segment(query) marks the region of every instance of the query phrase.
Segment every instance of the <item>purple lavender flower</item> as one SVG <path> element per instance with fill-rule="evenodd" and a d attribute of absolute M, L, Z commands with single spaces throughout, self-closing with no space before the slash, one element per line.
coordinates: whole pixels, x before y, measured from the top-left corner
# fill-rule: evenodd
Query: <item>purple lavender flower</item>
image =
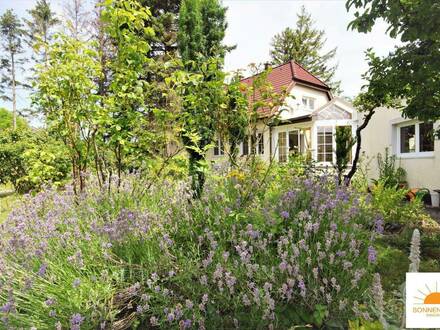
<path fill-rule="evenodd" d="M 72 326 L 80 326 L 83 322 L 85 318 L 80 314 L 78 313 L 76 313 L 71 316 L 70 322 Z"/>
<path fill-rule="evenodd" d="M 370 263 L 374 263 L 376 260 L 377 256 L 376 249 L 375 251 L 374 247 L 370 246 L 368 248 L 368 260 Z"/>
<path fill-rule="evenodd" d="M 190 319 L 185 319 L 182 323 L 182 325 L 183 329 L 187 329 L 191 328 L 192 322 Z"/>
<path fill-rule="evenodd" d="M 43 263 L 40 267 L 38 271 L 38 275 L 40 276 L 44 276 L 46 273 L 47 268 L 47 264 L 45 263 Z"/>
<path fill-rule="evenodd" d="M 175 318 L 174 313 L 168 313 L 167 318 L 168 322 L 170 322 L 170 323 L 174 321 Z"/>
<path fill-rule="evenodd" d="M 282 211 L 280 214 L 280 216 L 284 219 L 288 219 L 289 217 L 289 212 L 287 211 Z"/>

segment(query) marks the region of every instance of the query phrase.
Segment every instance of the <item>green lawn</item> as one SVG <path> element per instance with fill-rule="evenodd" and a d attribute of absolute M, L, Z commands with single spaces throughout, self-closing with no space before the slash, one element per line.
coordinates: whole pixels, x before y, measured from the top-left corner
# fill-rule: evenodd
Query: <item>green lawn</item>
<path fill-rule="evenodd" d="M 18 199 L 18 195 L 14 193 L 15 194 L 4 196 L 2 198 L 2 192 L 8 191 L 12 190 L 10 186 L 0 185 L 0 223 L 4 221 L 5 220 L 12 209 L 14 204 L 17 200 Z"/>

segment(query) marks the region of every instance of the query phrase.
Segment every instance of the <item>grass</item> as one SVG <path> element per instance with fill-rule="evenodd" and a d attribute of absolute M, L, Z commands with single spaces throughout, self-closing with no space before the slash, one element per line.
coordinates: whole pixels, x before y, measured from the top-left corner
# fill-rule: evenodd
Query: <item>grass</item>
<path fill-rule="evenodd" d="M 0 223 L 1 223 L 6 219 L 13 207 L 15 203 L 18 199 L 20 197 L 16 194 L 14 193 L 10 195 L 2 196 L 0 198 Z M 13 189 L 9 186 L 4 185 L 0 185 L 0 193 L 5 191 L 9 191 Z"/>

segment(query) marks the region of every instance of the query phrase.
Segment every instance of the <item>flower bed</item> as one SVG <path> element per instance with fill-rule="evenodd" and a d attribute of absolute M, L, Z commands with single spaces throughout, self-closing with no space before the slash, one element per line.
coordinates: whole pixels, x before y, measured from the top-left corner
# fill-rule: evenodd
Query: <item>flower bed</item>
<path fill-rule="evenodd" d="M 382 231 L 382 221 L 371 214 L 362 195 L 345 187 L 338 187 L 331 178 L 322 177 L 317 179 L 294 179 L 270 190 L 254 181 L 249 187 L 233 178 L 211 179 L 201 200 L 193 201 L 185 183 L 165 182 L 143 193 L 136 179 L 128 180 L 118 192 L 104 193 L 91 189 L 77 199 L 71 191 L 57 192 L 48 190 L 25 200 L 1 227 L 0 256 L 0 314 L 4 327 L 18 327 L 90 329 L 111 327 L 115 329 L 156 327 L 161 328 L 288 328 L 294 325 L 337 325 L 345 327 L 348 320 L 360 316 L 367 318 L 369 310 L 365 305 L 372 280 L 376 253 L 373 246 L 376 233 Z"/>

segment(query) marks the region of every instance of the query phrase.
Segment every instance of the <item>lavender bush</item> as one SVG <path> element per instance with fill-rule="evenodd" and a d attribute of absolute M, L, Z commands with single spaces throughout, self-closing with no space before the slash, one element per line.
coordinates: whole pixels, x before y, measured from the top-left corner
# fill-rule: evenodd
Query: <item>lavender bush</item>
<path fill-rule="evenodd" d="M 140 178 L 128 178 L 118 192 L 103 192 L 90 188 L 83 196 L 75 197 L 70 189 L 59 193 L 49 189 L 34 197 L 28 196 L 0 228 L 0 327 L 11 328 L 61 329 L 194 328 L 288 328 L 294 325 L 310 324 L 317 327 L 331 324 L 345 327 L 349 319 L 357 317 L 369 318 L 364 302 L 373 276 L 373 268 L 376 258 L 373 239 L 382 229 L 382 221 L 370 214 L 369 208 L 362 207 L 362 196 L 326 177 L 294 179 L 267 186 L 254 179 L 247 181 L 223 177 L 210 179 L 203 197 L 195 202 L 185 182 L 162 182 L 145 192 Z"/>

